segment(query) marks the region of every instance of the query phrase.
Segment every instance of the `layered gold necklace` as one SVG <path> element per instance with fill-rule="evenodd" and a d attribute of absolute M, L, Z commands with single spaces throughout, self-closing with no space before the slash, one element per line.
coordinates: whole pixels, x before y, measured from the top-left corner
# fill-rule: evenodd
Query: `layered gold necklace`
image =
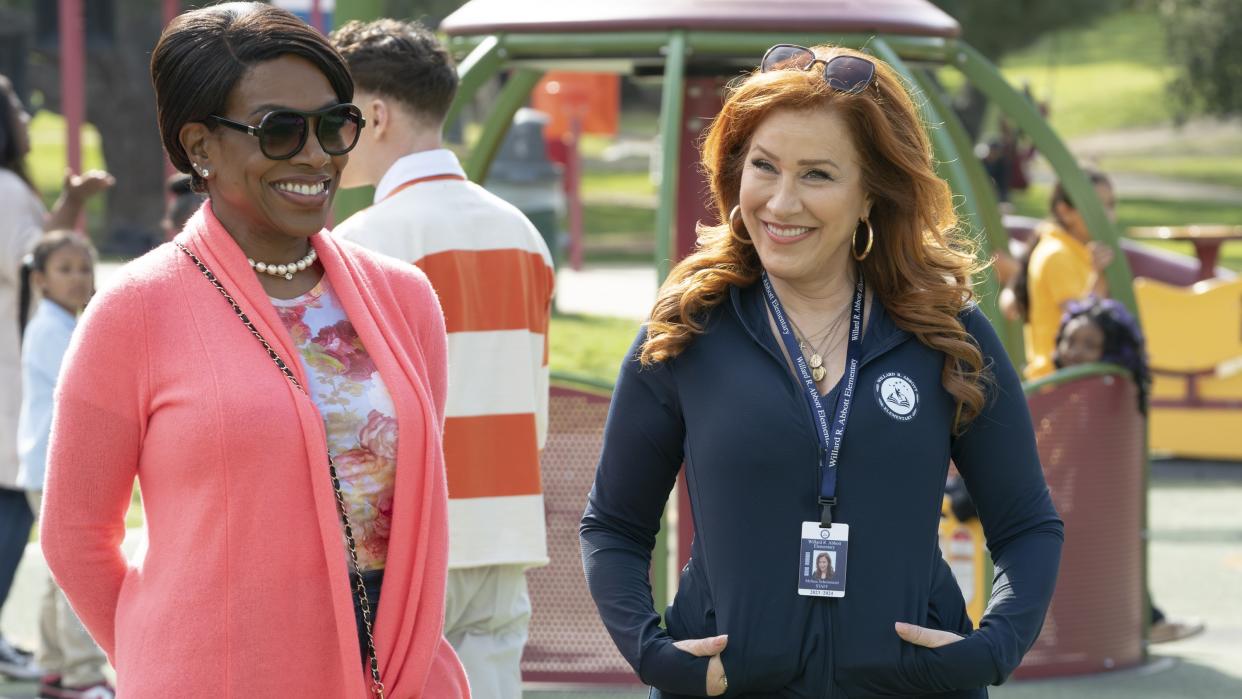
<path fill-rule="evenodd" d="M 826 344 L 822 349 L 817 348 L 817 343 L 811 340 L 818 337 L 820 342 L 826 343 L 832 337 L 843 321 L 849 314 L 848 307 L 824 328 L 813 336 L 809 336 L 801 330 L 792 317 L 788 316 L 798 341 L 799 348 L 811 368 L 812 377 L 816 383 L 823 381 L 826 375 L 826 368 L 824 364 L 824 357 L 839 346 L 846 333 L 840 334 L 835 342 L 830 345 Z"/>

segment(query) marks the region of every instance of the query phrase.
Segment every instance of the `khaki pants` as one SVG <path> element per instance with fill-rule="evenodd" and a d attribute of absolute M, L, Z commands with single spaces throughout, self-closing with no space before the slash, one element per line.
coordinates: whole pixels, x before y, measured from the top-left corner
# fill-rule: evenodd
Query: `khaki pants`
<path fill-rule="evenodd" d="M 39 646 L 36 656 L 36 663 L 49 673 L 61 675 L 63 687 L 83 687 L 105 681 L 104 669 L 107 664 L 106 657 L 85 629 L 54 579 L 49 574 L 47 586 L 41 598 L 39 622 Z M 38 516 L 41 510 L 41 491 L 30 491 L 28 495 L 32 511 Z"/>
<path fill-rule="evenodd" d="M 523 565 L 500 565 L 449 570 L 447 576 L 445 635 L 464 665 L 474 699 L 521 699 L 521 678 L 520 661 L 526 640 L 531 610 Z"/>

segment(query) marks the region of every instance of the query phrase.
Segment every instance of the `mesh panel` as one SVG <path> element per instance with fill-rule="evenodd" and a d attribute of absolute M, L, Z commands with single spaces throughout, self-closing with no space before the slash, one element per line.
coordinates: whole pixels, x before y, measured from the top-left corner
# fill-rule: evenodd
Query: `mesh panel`
<path fill-rule="evenodd" d="M 1140 536 L 1143 493 L 1143 420 L 1137 409 L 1136 389 L 1129 380 L 1103 375 L 1060 385 L 1029 397 L 1041 461 L 1056 508 L 1065 522 L 1065 539 L 1058 583 L 1043 630 L 1015 676 L 1028 678 L 1086 673 L 1135 665 L 1141 662 L 1142 615 L 1147 606 L 1142 594 L 1142 542 Z"/>
<path fill-rule="evenodd" d="M 550 391 L 548 438 L 541 460 L 550 565 L 527 572 L 533 614 L 522 664 L 523 678 L 528 681 L 611 683 L 637 683 L 636 676 L 616 648 L 600 620 L 598 612 L 586 586 L 580 556 L 578 529 L 600 453 L 610 398 L 601 395 L 555 386 Z"/>

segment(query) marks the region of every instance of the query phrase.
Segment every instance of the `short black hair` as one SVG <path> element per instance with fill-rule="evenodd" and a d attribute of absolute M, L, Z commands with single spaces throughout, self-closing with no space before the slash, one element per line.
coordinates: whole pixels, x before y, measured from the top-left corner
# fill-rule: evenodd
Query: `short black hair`
<path fill-rule="evenodd" d="M 1049 212 L 1059 225 L 1066 227 L 1057 212 L 1057 205 L 1062 203 L 1077 211 L 1078 207 L 1071 199 L 1062 181 L 1058 180 L 1055 185 L 1049 200 Z M 1112 187 L 1111 179 L 1102 171 L 1092 166 L 1085 165 L 1080 168 L 1093 186 L 1106 185 Z"/>
<path fill-rule="evenodd" d="M 457 91 L 459 80 L 452 58 L 430 30 L 418 22 L 380 19 L 366 24 L 354 19 L 332 33 L 331 40 L 346 60 L 356 82 L 361 89 L 398 100 L 412 109 L 420 116 L 437 124 L 443 121 Z"/>
<path fill-rule="evenodd" d="M 1098 327 L 1105 339 L 1100 362 L 1118 365 L 1130 371 L 1138 392 L 1138 408 L 1141 414 L 1147 415 L 1152 376 L 1147 355 L 1145 342 L 1139 323 L 1126 307 L 1117 300 L 1090 296 L 1084 299 L 1068 301 L 1058 329 L 1054 347 L 1059 347 L 1071 322 L 1081 316 Z M 1054 365 L 1059 369 L 1064 367 L 1059 354 L 1054 354 Z"/>
<path fill-rule="evenodd" d="M 195 191 L 203 191 L 203 184 L 180 143 L 179 133 L 185 124 L 202 121 L 223 111 L 235 86 L 250 67 L 286 55 L 294 55 L 308 60 L 324 74 L 341 103 L 352 101 L 354 84 L 344 60 L 324 36 L 288 11 L 258 2 L 231 2 L 186 12 L 174 19 L 163 32 L 153 52 L 150 67 L 157 103 L 157 116 L 164 145 L 170 160 L 178 171 L 190 174 Z"/>

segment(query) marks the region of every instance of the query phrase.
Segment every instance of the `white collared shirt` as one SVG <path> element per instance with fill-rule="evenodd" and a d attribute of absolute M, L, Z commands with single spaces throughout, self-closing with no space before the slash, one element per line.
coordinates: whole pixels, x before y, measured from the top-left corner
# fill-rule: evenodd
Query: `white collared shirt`
<path fill-rule="evenodd" d="M 451 150 L 432 150 L 408 155 L 397 160 L 376 186 L 376 203 L 337 225 L 332 234 L 423 269 L 436 291 L 445 317 L 449 355 L 449 376 L 443 440 L 449 487 L 449 565 L 451 569 L 510 564 L 541 565 L 548 562 L 539 452 L 546 439 L 549 391 L 547 328 L 554 282 L 551 255 L 538 230 L 517 208 L 469 180 L 438 179 L 397 191 L 404 182 L 439 175 L 462 175 L 461 167 Z"/>
<path fill-rule="evenodd" d="M 422 177 L 450 174 L 465 177 L 465 172 L 454 153 L 447 149 L 435 149 L 414 153 L 401 157 L 387 171 L 376 186 L 373 203 L 378 203 L 386 198 L 394 190 L 405 182 Z"/>

